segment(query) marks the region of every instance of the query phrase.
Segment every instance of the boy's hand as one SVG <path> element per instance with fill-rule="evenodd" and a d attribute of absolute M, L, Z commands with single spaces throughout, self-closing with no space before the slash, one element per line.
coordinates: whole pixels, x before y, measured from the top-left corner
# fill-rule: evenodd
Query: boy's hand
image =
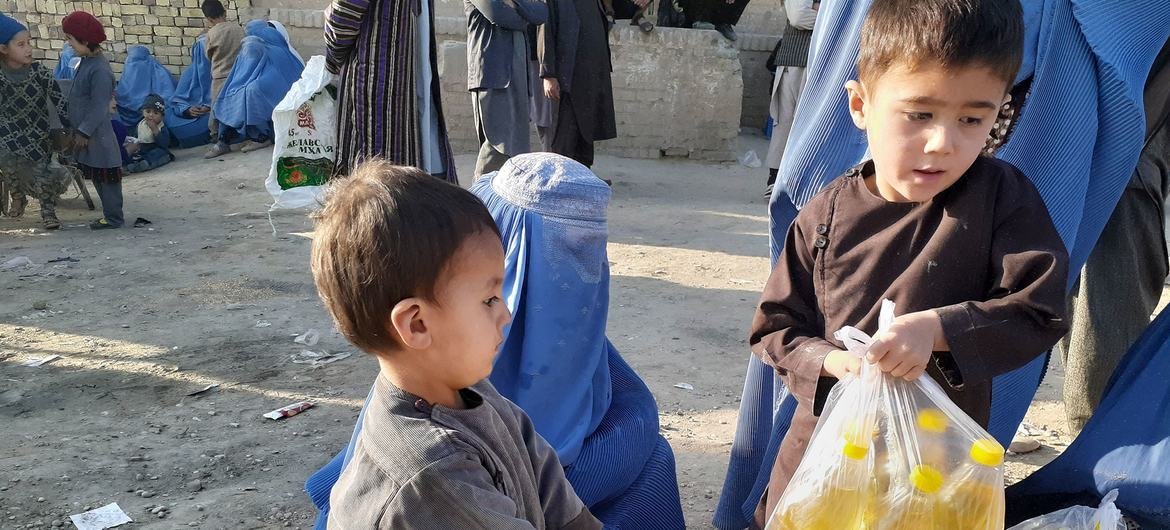
<path fill-rule="evenodd" d="M 76 150 L 84 150 L 88 148 L 89 138 L 79 134 L 74 136 L 74 146 Z"/>
<path fill-rule="evenodd" d="M 861 365 L 861 359 L 854 354 L 846 351 L 838 350 L 833 350 L 825 358 L 822 368 L 821 375 L 826 376 L 833 376 L 840 380 L 845 378 L 846 374 L 860 375 Z"/>
<path fill-rule="evenodd" d="M 559 101 L 560 97 L 560 89 L 558 80 L 555 78 L 543 78 L 543 90 L 546 97 L 551 100 L 555 101 Z"/>
<path fill-rule="evenodd" d="M 915 380 L 924 373 L 933 351 L 947 349 L 940 319 L 935 311 L 923 311 L 904 315 L 896 318 L 889 330 L 882 334 L 871 344 L 866 358 L 878 366 L 882 371 L 907 380 Z"/>

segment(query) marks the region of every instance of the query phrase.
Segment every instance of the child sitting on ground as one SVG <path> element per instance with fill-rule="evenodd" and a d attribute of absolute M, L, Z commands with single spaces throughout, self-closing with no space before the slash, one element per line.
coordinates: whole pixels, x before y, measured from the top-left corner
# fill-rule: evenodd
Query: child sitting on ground
<path fill-rule="evenodd" d="M 11 200 L 8 215 L 12 217 L 22 217 L 30 195 L 39 200 L 43 225 L 47 229 L 54 230 L 60 227 L 55 208 L 58 197 L 67 187 L 69 174 L 66 168 L 54 163 L 51 147 L 51 131 L 63 129 L 67 120 L 63 97 L 51 72 L 33 59 L 29 32 L 21 23 L 0 13 L 0 178 L 9 187 Z"/>
<path fill-rule="evenodd" d="M 503 247 L 496 224 L 483 203 L 468 191 L 430 176 L 420 170 L 373 160 L 333 185 L 317 218 L 310 263 L 318 292 L 342 334 L 353 344 L 376 357 L 380 370 L 372 389 L 351 460 L 332 489 L 329 528 L 431 529 L 436 528 L 506 528 L 601 529 L 601 524 L 582 503 L 566 479 L 555 450 L 535 432 L 532 422 L 520 408 L 501 396 L 487 380 L 511 315 L 501 298 L 504 269 Z"/>
<path fill-rule="evenodd" d="M 801 459 L 830 388 L 839 379 L 859 372 L 861 359 L 847 353 L 831 334 L 847 324 L 875 332 L 881 300 L 891 298 L 904 313 L 871 346 L 866 359 L 891 376 L 914 379 L 926 373 L 944 385 L 951 400 L 986 428 L 990 415 L 992 377 L 1021 367 L 1052 346 L 1065 332 L 1065 289 L 1068 255 L 1036 188 L 1020 171 L 1006 162 L 980 156 L 1021 61 L 1023 42 L 1022 10 L 1017 0 L 874 0 L 862 28 L 857 80 L 847 83 L 849 110 L 856 125 L 867 133 L 872 158 L 835 180 L 799 211 L 756 311 L 749 341 L 753 353 L 775 368 L 799 403 L 755 518 L 761 527 L 785 489 Z"/>
<path fill-rule="evenodd" d="M 170 143 L 170 134 L 163 121 L 166 108 L 162 98 L 156 94 L 150 94 L 145 99 L 141 109 L 143 118 L 139 123 L 132 138 L 128 138 L 124 145 L 130 160 L 125 169 L 131 173 L 139 173 L 160 167 L 174 160 L 174 156 L 167 147 Z"/>

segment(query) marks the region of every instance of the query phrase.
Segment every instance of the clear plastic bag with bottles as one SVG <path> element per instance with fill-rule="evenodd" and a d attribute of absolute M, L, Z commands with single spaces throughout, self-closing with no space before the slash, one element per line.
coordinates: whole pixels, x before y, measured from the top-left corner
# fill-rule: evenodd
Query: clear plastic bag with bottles
<path fill-rule="evenodd" d="M 929 530 L 933 529 L 1002 530 L 1004 526 L 1003 446 L 948 398 L 942 388 L 926 374 L 912 382 L 881 373 L 877 367 L 863 360 L 860 376 L 843 379 L 832 389 L 801 463 L 766 524 L 766 530 Z M 846 327 L 833 334 L 852 353 L 863 357 L 873 339 L 856 328 Z M 894 317 L 894 304 L 886 299 L 881 308 L 879 332 L 889 329 Z"/>
<path fill-rule="evenodd" d="M 1127 528 L 1122 514 L 1115 504 L 1119 490 L 1113 489 L 1104 496 L 1098 508 L 1093 508 L 1082 506 L 1075 506 L 1025 521 L 1011 528 L 1011 530 L 1123 530 Z"/>

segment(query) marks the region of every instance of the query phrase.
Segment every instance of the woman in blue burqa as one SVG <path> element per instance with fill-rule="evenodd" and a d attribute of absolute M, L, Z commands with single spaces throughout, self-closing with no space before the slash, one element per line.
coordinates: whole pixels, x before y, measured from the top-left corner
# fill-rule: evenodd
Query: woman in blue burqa
<path fill-rule="evenodd" d="M 586 167 L 564 156 L 537 152 L 511 158 L 500 171 L 482 176 L 470 190 L 485 202 L 500 229 L 505 250 L 504 298 L 513 316 L 490 379 L 500 393 L 519 405 L 532 419 L 538 432 L 554 447 L 577 494 L 607 528 L 648 529 L 684 529 L 672 449 L 659 433 L 657 405 L 649 390 L 605 336 L 609 303 L 609 264 L 607 256 L 607 210 L 612 190 Z M 346 450 L 305 484 L 320 508 L 327 509 L 327 495 L 346 459 Z"/>
<path fill-rule="evenodd" d="M 247 23 L 238 56 L 214 106 L 214 114 L 220 124 L 219 141 L 228 145 L 246 140 L 251 141 L 241 150 L 248 151 L 271 145 L 273 137 L 272 112 L 291 87 L 300 77 L 304 67 L 299 57 L 293 52 L 283 34 L 266 21 L 258 20 Z"/>
<path fill-rule="evenodd" d="M 165 123 L 173 138 L 180 148 L 187 148 L 207 144 L 209 140 L 208 124 L 210 107 L 211 69 L 206 53 L 206 35 L 200 35 L 191 49 L 191 63 L 183 70 L 173 96 L 168 103 L 164 117 Z"/>
<path fill-rule="evenodd" d="M 1012 94 L 1011 108 L 989 143 L 996 156 L 1020 168 L 1036 185 L 1069 252 L 1071 270 L 1080 271 L 1137 165 L 1145 131 L 1142 98 L 1144 84 L 1155 57 L 1170 34 L 1170 3 L 1159 0 L 1116 2 L 1109 0 L 1024 0 L 1025 54 Z M 832 180 L 866 157 L 867 141 L 851 120 L 842 85 L 855 77 L 860 28 L 872 0 L 826 0 L 821 4 L 808 64 L 808 76 L 770 203 L 772 259 L 778 256 L 788 228 L 800 207 Z M 726 479 L 713 522 L 721 530 L 741 529 L 750 526 L 796 404 L 772 370 L 753 356 L 749 362 Z M 1037 390 L 1048 359 L 1041 355 L 1033 363 L 994 379 L 989 431 L 1005 446 L 1011 441 Z M 1170 505 L 1170 468 L 1163 465 L 1151 473 L 1162 486 L 1137 491 L 1131 498 L 1149 498 L 1152 493 L 1167 501 L 1160 508 L 1166 521 L 1165 506 Z M 1155 404 L 1138 423 L 1163 430 L 1163 445 L 1170 444 L 1170 424 Z M 1118 427 L 1133 422 L 1134 417 L 1116 416 L 1099 420 L 1098 425 Z M 1128 470 L 1150 476 L 1148 467 L 1134 458 Z M 1119 503 L 1124 511 L 1127 495 L 1123 491 Z M 1092 464 L 1081 470 L 1092 475 Z"/>
<path fill-rule="evenodd" d="M 165 101 L 170 101 L 175 89 L 175 81 L 172 75 L 151 53 L 145 46 L 134 46 L 129 48 L 123 70 L 115 91 L 118 119 L 129 128 L 134 129 L 143 118 L 141 109 L 147 96 L 151 94 L 159 95 Z"/>

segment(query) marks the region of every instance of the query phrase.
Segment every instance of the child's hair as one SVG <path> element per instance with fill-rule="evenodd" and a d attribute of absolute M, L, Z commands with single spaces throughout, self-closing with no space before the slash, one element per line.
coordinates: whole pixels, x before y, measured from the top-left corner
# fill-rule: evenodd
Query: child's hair
<path fill-rule="evenodd" d="M 218 0 L 204 0 L 201 4 L 201 10 L 205 17 L 209 19 L 218 19 L 226 16 L 226 10 L 223 4 Z"/>
<path fill-rule="evenodd" d="M 334 181 L 327 190 L 324 205 L 314 216 L 315 228 L 311 254 L 311 268 L 319 295 L 342 333 L 354 345 L 370 353 L 385 352 L 399 345 L 388 329 L 390 311 L 399 302 L 412 296 L 435 301 L 438 281 L 463 242 L 476 234 L 489 233 L 499 237 L 498 228 L 483 203 L 472 193 L 411 167 L 397 166 L 381 159 L 362 163 L 347 177 Z"/>
<path fill-rule="evenodd" d="M 859 78 L 862 82 L 873 81 L 896 65 L 915 68 L 933 61 L 946 68 L 985 66 L 1008 85 L 1012 83 L 1021 63 L 1023 48 L 1023 30 L 1022 13 L 1019 0 L 873 0 L 862 28 L 857 66 Z"/>

